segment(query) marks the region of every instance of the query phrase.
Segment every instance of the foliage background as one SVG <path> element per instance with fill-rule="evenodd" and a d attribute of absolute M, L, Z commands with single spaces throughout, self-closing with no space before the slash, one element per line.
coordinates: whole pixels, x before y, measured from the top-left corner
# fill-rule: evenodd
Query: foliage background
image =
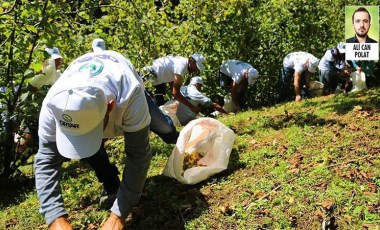
<path fill-rule="evenodd" d="M 274 104 L 277 96 L 278 82 L 278 73 L 284 56 L 290 52 L 300 50 L 312 53 L 320 58 L 327 48 L 331 47 L 344 39 L 344 5 L 378 5 L 378 0 L 357 1 L 321 0 L 273 0 L 269 1 L 247 0 L 198 1 L 190 0 L 173 1 L 163 0 L 138 0 L 134 1 L 106 0 L 93 1 L 87 0 L 38 1 L 20 0 L 3 0 L 0 5 L 0 76 L 0 87 L 7 90 L 1 93 L 1 111 L 3 123 L 1 127 L 0 175 L 4 177 L 12 175 L 30 156 L 14 155 L 13 133 L 20 132 L 20 128 L 36 121 L 45 90 L 35 94 L 26 92 L 26 82 L 41 70 L 45 56 L 44 47 L 58 47 L 63 55 L 65 68 L 76 57 L 91 50 L 91 42 L 94 38 L 101 37 L 106 41 L 108 49 L 117 50 L 129 58 L 138 70 L 147 65 L 155 58 L 166 55 L 175 55 L 188 56 L 196 52 L 201 53 L 207 58 L 207 68 L 202 75 L 206 81 L 205 93 L 211 97 L 221 94 L 217 78 L 218 68 L 222 62 L 228 59 L 237 59 L 247 61 L 260 71 L 261 77 L 257 84 L 249 89 L 249 105 L 253 108 Z"/>

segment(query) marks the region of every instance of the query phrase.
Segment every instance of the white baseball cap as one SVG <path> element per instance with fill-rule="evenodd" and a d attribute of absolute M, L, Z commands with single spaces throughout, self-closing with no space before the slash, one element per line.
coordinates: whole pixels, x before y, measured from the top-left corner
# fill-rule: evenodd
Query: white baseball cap
<path fill-rule="evenodd" d="M 202 71 L 204 70 L 204 65 L 203 63 L 205 60 L 204 56 L 200 54 L 193 54 L 191 57 L 196 61 L 196 65 L 199 70 Z"/>
<path fill-rule="evenodd" d="M 45 48 L 45 51 L 50 54 L 53 60 L 58 59 L 62 59 L 62 56 L 61 56 L 58 48 L 56 47 L 52 47 L 54 48 Z"/>
<path fill-rule="evenodd" d="M 248 84 L 253 85 L 256 81 L 259 76 L 259 72 L 255 69 L 254 68 L 250 68 L 249 70 L 248 68 Z"/>
<path fill-rule="evenodd" d="M 347 45 L 343 42 L 340 42 L 337 46 L 337 48 L 340 54 L 341 52 L 341 54 L 345 53 L 345 45 Z"/>
<path fill-rule="evenodd" d="M 61 155 L 67 158 L 74 159 L 86 158 L 95 154 L 100 148 L 103 137 L 103 122 L 107 109 L 107 97 L 102 85 L 94 80 L 90 73 L 84 72 L 80 72 L 65 79 L 60 79 L 59 84 L 65 87 L 50 97 L 47 105 L 53 114 L 56 124 L 56 139 L 57 147 Z M 80 81 L 74 80 L 80 78 Z"/>
<path fill-rule="evenodd" d="M 203 85 L 203 81 L 201 77 L 200 76 L 196 76 L 196 77 L 191 78 L 190 83 L 190 85 L 194 85 L 199 84 Z"/>
<path fill-rule="evenodd" d="M 318 65 L 319 63 L 319 59 L 313 56 L 309 59 L 308 67 L 308 71 L 312 73 L 316 72 L 317 70 Z"/>
<path fill-rule="evenodd" d="M 93 40 L 92 44 L 93 52 L 97 52 L 106 50 L 105 41 L 103 39 L 97 38 Z"/>

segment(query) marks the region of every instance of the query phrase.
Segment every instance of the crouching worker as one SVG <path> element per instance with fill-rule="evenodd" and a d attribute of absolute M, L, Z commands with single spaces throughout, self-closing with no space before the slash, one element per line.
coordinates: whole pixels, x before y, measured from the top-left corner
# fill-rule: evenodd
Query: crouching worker
<path fill-rule="evenodd" d="M 316 72 L 320 60 L 313 55 L 309 53 L 300 51 L 301 52 L 296 52 L 290 53 L 285 57 L 283 62 L 283 66 L 281 70 L 280 89 L 279 96 L 280 94 L 280 101 L 286 101 L 290 98 L 291 92 L 291 88 L 294 88 L 295 97 L 295 101 L 301 101 L 301 99 L 309 97 L 309 90 L 311 77 L 312 73 Z M 290 87 L 292 82 L 294 87 Z"/>
<path fill-rule="evenodd" d="M 197 107 L 199 106 L 205 109 L 212 108 L 224 114 L 228 114 L 228 112 L 223 109 L 220 105 L 211 101 L 211 99 L 202 94 L 201 91 L 203 85 L 203 81 L 201 77 L 198 76 L 191 78 L 189 85 L 181 87 L 181 92 L 183 96 L 189 100 L 191 104 Z M 176 115 L 180 121 L 181 125 L 186 125 L 190 121 L 196 119 L 196 114 L 188 107 L 182 103 L 179 103 Z"/>
<path fill-rule="evenodd" d="M 219 73 L 219 79 L 221 88 L 225 90 L 230 95 L 235 108 L 237 108 L 230 112 L 237 112 L 241 111 L 246 108 L 248 85 L 253 85 L 257 80 L 259 76 L 259 72 L 248 63 L 237 60 L 228 60 L 220 66 Z"/>
<path fill-rule="evenodd" d="M 65 158 L 74 159 L 91 159 L 104 157 L 105 151 L 102 142 L 102 138 L 110 138 L 120 135 L 124 135 L 126 156 L 122 179 L 118 188 L 117 197 L 113 204 L 110 215 L 101 229 L 122 229 L 125 223 L 125 218 L 140 198 L 151 160 L 151 149 L 149 141 L 149 132 L 150 116 L 144 92 L 144 88 L 129 61 L 120 54 L 114 51 L 105 51 L 100 54 L 96 53 L 89 53 L 77 58 L 50 89 L 43 102 L 39 120 L 39 149 L 34 162 L 36 186 L 41 211 L 50 229 L 73 229 L 67 218 L 68 214 L 64 207 L 60 184 L 62 164 Z M 110 163 L 105 160 L 105 168 Z M 97 161 L 100 165 L 102 160 Z"/>

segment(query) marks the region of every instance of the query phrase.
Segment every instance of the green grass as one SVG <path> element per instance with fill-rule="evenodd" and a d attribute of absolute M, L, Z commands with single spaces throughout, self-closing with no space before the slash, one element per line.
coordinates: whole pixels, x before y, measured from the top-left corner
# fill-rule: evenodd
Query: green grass
<path fill-rule="evenodd" d="M 380 229 L 380 88 L 353 94 L 345 94 L 311 99 L 298 103 L 293 102 L 218 118 L 224 124 L 234 130 L 237 135 L 230 158 L 229 167 L 224 171 L 196 185 L 184 185 L 161 174 L 174 145 L 166 145 L 152 133 L 153 158 L 142 198 L 134 211 L 127 220 L 128 229 L 321 229 L 323 220 L 334 220 L 338 229 Z M 62 185 L 64 192 L 65 204 L 70 215 L 70 220 L 76 229 L 98 229 L 107 217 L 108 213 L 98 208 L 99 195 L 103 191 L 94 174 L 84 162 L 72 161 L 64 164 Z M 1 181 L 0 214 L 0 229 L 46 229 L 43 218 L 38 212 L 39 205 L 34 187 L 32 162 L 21 169 L 23 176 L 13 183 L 9 181 Z M 122 171 L 123 151 L 123 139 L 107 141 L 107 149 L 112 160 Z"/>

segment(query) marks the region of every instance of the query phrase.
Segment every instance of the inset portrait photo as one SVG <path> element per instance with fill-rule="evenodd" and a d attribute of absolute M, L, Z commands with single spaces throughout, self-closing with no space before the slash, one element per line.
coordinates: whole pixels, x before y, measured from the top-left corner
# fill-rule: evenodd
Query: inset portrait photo
<path fill-rule="evenodd" d="M 379 37 L 379 6 L 345 6 L 345 27 L 346 49 L 346 60 L 379 60 L 379 51 L 378 47 Z"/>

